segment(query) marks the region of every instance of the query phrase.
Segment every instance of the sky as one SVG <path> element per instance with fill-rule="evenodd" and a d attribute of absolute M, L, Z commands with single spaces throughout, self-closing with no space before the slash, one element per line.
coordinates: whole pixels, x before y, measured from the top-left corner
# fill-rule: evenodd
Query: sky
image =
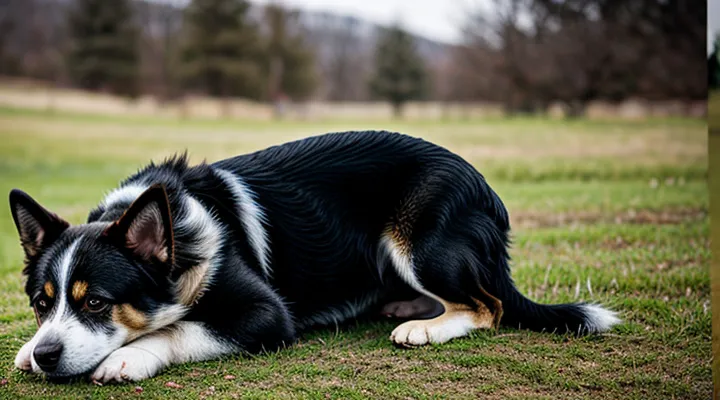
<path fill-rule="evenodd" d="M 716 33 L 720 33 L 720 0 L 708 0 L 708 22 L 707 43 L 708 55 L 712 50 L 712 46 L 714 38 Z"/>
<path fill-rule="evenodd" d="M 399 21 L 404 28 L 418 35 L 431 39 L 447 43 L 458 43 L 460 39 L 460 29 L 463 19 L 463 12 L 472 6 L 491 1 L 489 0 L 256 0 L 252 2 L 263 4 L 274 2 L 305 10 L 326 11 L 344 15 L 351 15 L 378 24 L 387 25 Z"/>

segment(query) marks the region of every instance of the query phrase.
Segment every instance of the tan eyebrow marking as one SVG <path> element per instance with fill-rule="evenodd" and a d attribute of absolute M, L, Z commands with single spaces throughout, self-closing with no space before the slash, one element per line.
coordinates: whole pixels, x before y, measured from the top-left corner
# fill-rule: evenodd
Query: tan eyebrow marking
<path fill-rule="evenodd" d="M 46 295 L 50 298 L 54 298 L 54 287 L 50 281 L 47 281 L 44 285 L 44 290 Z"/>
<path fill-rule="evenodd" d="M 77 301 L 81 300 L 86 294 L 88 286 L 88 283 L 84 281 L 77 281 L 73 283 L 72 292 L 72 297 Z"/>

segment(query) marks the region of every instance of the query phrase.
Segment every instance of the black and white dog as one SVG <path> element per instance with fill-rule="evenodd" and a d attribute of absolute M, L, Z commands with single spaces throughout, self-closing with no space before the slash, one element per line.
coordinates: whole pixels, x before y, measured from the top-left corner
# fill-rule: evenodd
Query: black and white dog
<path fill-rule="evenodd" d="M 272 351 L 292 342 L 301 331 L 316 325 L 336 324 L 372 310 L 411 320 L 398 325 L 389 338 L 398 345 L 413 346 L 444 342 L 467 334 L 472 330 L 503 325 L 540 331 L 584 333 L 604 332 L 619 321 L 615 313 L 594 304 L 538 305 L 515 290 L 508 265 L 509 219 L 502 201 L 470 164 L 442 147 L 409 136 L 384 132 L 349 132 L 316 136 L 210 164 L 189 167 L 185 155 L 149 166 L 126 180 L 89 213 L 87 224 L 72 226 L 17 189 L 10 192 L 10 205 L 26 256 L 27 290 L 40 329 L 20 350 L 15 361 L 17 368 L 59 378 L 88 374 L 98 382 L 137 380 L 151 377 L 170 364 L 209 359 L 232 353 Z"/>

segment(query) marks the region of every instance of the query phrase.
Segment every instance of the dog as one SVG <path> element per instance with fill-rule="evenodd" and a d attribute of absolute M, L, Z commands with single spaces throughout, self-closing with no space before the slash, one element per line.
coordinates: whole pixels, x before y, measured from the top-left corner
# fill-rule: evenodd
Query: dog
<path fill-rule="evenodd" d="M 154 376 L 168 365 L 216 358 L 225 355 L 275 351 L 295 341 L 299 334 L 313 327 L 340 323 L 371 312 L 408 320 L 391 331 L 391 342 L 407 347 L 446 342 L 477 329 L 505 326 L 558 333 L 589 334 L 605 331 L 621 321 L 615 312 L 590 303 L 542 305 L 529 300 L 516 289 L 510 274 L 508 249 L 510 225 L 505 206 L 480 173 L 461 157 L 437 145 L 399 133 L 366 131 L 324 134 L 215 162 L 190 166 L 185 153 L 148 166 L 126 179 L 89 213 L 87 223 L 73 226 L 16 188 L 10 194 L 10 206 L 25 255 L 26 292 L 40 329 L 19 351 L 14 363 L 18 369 L 57 378 L 86 376 L 99 383 L 137 381 Z"/>

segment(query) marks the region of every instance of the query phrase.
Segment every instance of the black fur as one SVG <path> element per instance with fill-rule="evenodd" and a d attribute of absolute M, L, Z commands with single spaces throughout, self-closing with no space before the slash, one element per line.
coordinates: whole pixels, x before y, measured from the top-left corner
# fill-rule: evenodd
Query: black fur
<path fill-rule="evenodd" d="M 217 265 L 211 284 L 183 320 L 204 322 L 218 337 L 244 351 L 272 350 L 292 341 L 301 330 L 320 323 L 342 322 L 402 293 L 417 294 L 398 277 L 378 241 L 389 226 L 397 228 L 412 248 L 414 272 L 425 289 L 447 301 L 471 305 L 489 294 L 503 301 L 502 325 L 554 332 L 584 332 L 590 330 L 582 304 L 540 305 L 529 300 L 517 291 L 510 276 L 508 248 L 510 226 L 505 206 L 480 173 L 462 158 L 435 144 L 400 134 L 373 131 L 328 134 L 301 140 L 213 163 L 189 167 L 185 154 L 145 168 L 123 182 L 120 187 L 161 185 L 165 189 L 172 219 L 174 260 L 168 273 L 135 259 L 117 240 L 104 234 L 104 228 L 121 218 L 131 206 L 132 200 L 99 206 L 88 217 L 90 232 L 86 227 L 76 273 L 92 281 L 103 281 L 108 300 L 129 303 L 149 316 L 172 301 L 171 284 L 186 271 L 204 261 L 197 247 L 198 231 L 176 229 L 187 217 L 187 200 L 192 196 L 207 210 L 222 233 L 222 243 L 214 259 Z M 219 168 L 242 178 L 267 217 L 263 226 L 269 238 L 272 274 L 266 276 L 242 223 L 248 216 L 239 214 L 232 190 L 218 173 Z M 45 242 L 43 253 L 30 258 L 27 269 L 29 276 L 27 291 L 31 298 L 40 297 L 45 276 L 36 266 L 40 257 L 51 257 L 77 237 L 72 226 L 53 246 Z M 16 196 L 12 203 L 27 201 Z"/>
<path fill-rule="evenodd" d="M 213 171 L 213 166 L 236 173 L 251 187 L 267 214 L 274 275 L 266 284 L 280 294 L 299 329 L 312 325 L 312 316 L 330 309 L 340 309 L 374 290 L 385 296 L 394 289 L 384 283 L 403 286 L 378 258 L 378 238 L 387 224 L 407 202 L 416 202 L 417 214 L 412 239 L 420 279 L 430 291 L 448 300 L 467 303 L 469 296 L 482 297 L 477 288 L 477 283 L 504 302 L 503 324 L 535 330 L 578 332 L 583 329 L 583 312 L 575 305 L 538 306 L 517 292 L 510 277 L 507 252 L 509 227 L 508 214 L 501 200 L 477 171 L 462 158 L 434 144 L 404 135 L 385 132 L 351 132 L 322 135 L 277 146 L 253 153 L 189 168 L 185 154 L 158 165 L 151 165 L 125 181 L 123 185 L 139 182 L 164 184 L 173 199 L 183 190 L 194 196 L 215 213 L 232 233 L 234 249 L 247 267 L 259 274 L 258 263 L 250 249 L 233 205 L 232 195 Z M 224 308 L 219 305 L 208 308 L 210 313 Z"/>

